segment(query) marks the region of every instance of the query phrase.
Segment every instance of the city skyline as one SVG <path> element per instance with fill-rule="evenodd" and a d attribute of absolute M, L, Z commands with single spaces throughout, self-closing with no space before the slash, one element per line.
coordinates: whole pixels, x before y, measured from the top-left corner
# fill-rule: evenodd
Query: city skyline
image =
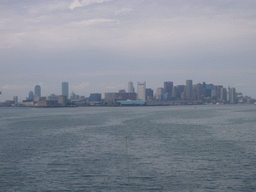
<path fill-rule="evenodd" d="M 199 96 L 203 88 L 210 91 L 209 93 L 205 93 L 205 97 L 209 97 L 211 98 L 215 97 L 224 101 L 227 100 L 228 94 L 232 101 L 232 103 L 235 103 L 235 98 L 238 93 L 244 97 L 249 97 L 252 99 L 256 99 L 256 98 L 249 96 L 251 95 L 246 95 L 241 92 L 237 91 L 235 87 L 229 87 L 231 86 L 226 87 L 222 85 L 217 85 L 213 83 L 202 82 L 198 82 L 194 83 L 193 80 L 185 80 L 184 84 L 176 84 L 172 81 L 168 81 L 162 82 L 162 86 L 158 86 L 156 89 L 152 89 L 150 86 L 146 86 L 146 82 L 137 82 L 137 89 L 133 86 L 133 82 L 131 80 L 127 83 L 126 87 L 122 87 L 121 89 L 108 92 L 100 93 L 100 91 L 91 93 L 87 96 L 78 94 L 73 91 L 69 94 L 69 82 L 61 82 L 60 87 L 60 93 L 52 92 L 54 93 L 43 95 L 41 93 L 41 86 L 37 84 L 34 87 L 34 91 L 29 91 L 26 98 L 20 98 L 19 94 L 12 97 L 19 97 L 19 101 L 25 100 L 29 101 L 30 100 L 37 101 L 43 98 L 52 97 L 65 96 L 66 100 L 73 97 L 78 99 L 80 95 L 84 98 L 90 98 L 92 95 L 97 94 L 103 95 L 107 93 L 113 94 L 118 93 L 136 93 L 136 100 L 148 100 L 147 97 L 148 95 L 152 95 L 151 97 L 157 100 L 170 100 L 172 97 L 177 99 L 178 98 L 182 100 L 202 100 Z M 165 93 L 167 93 L 166 98 L 162 98 Z M 8 99 L 5 101 L 9 101 L 12 99 Z M 103 96 L 102 99 L 106 99 Z M 182 92 L 184 94 L 182 97 Z"/>
<path fill-rule="evenodd" d="M 21 98 L 26 98 L 30 90 L 31 92 L 36 84 L 41 85 L 42 95 L 57 94 L 61 93 L 60 82 L 69 82 L 69 90 L 81 95 L 89 96 L 90 93 L 98 92 L 102 93 L 115 91 L 126 87 L 130 79 L 134 82 L 145 82 L 155 91 L 158 87 L 162 87 L 162 82 L 170 80 L 179 85 L 184 85 L 184 79 L 191 79 L 195 82 L 203 82 L 212 83 L 226 87 L 235 87 L 237 91 L 256 99 L 256 51 L 255 47 L 256 39 L 256 30 L 255 26 L 256 20 L 256 2 L 252 0 L 238 1 L 199 1 L 195 2 L 187 0 L 159 1 L 152 1 L 134 0 L 128 1 L 106 0 L 72 0 L 54 1 L 50 0 L 34 1 L 24 1 L 1 1 L 0 6 L 0 33 L 1 37 L 0 42 L 1 71 L 0 80 L 0 102 L 10 99 L 17 95 Z"/>

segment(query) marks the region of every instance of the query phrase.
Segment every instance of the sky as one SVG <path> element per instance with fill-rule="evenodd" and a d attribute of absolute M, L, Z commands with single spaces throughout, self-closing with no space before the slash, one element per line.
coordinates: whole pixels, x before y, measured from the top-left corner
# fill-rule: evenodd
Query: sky
<path fill-rule="evenodd" d="M 256 0 L 250 0 L 159 0 L 42 0 L 38 1 L 30 0 L 0 0 L 0 92 L 0 102 L 18 96 L 23 101 L 38 83 L 41 87 L 42 96 L 53 94 L 61 95 L 61 82 L 69 82 L 69 92 L 88 97 L 90 93 L 101 93 L 104 99 L 104 92 L 117 92 L 121 89 L 127 89 L 129 80 L 134 83 L 135 91 L 137 88 L 137 82 L 146 82 L 146 87 L 155 90 L 159 87 L 163 87 L 164 81 L 173 81 L 174 85 L 185 84 L 186 79 L 192 79 L 194 84 L 205 82 L 226 87 L 235 87 L 237 91 L 256 99 Z"/>

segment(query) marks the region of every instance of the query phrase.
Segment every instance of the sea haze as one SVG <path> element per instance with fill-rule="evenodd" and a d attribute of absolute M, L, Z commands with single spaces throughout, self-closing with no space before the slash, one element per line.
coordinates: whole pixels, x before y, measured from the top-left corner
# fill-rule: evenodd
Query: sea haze
<path fill-rule="evenodd" d="M 92 107 L 70 108 L 0 108 L 0 191 L 128 191 L 256 191 L 256 105 L 208 105 L 205 106 L 126 107 Z"/>

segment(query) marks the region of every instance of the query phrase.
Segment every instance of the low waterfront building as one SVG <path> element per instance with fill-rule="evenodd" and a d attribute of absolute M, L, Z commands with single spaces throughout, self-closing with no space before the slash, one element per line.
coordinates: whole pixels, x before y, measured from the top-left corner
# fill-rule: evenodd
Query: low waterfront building
<path fill-rule="evenodd" d="M 117 101 L 117 103 L 118 103 L 122 106 L 141 106 L 146 105 L 146 101 L 144 100 L 127 100 L 125 101 Z"/>
<path fill-rule="evenodd" d="M 61 106 L 65 106 L 67 103 L 67 96 L 65 95 L 60 95 L 58 98 L 58 104 Z"/>
<path fill-rule="evenodd" d="M 33 107 L 34 105 L 34 101 L 32 100 L 23 100 L 20 104 L 22 105 L 20 106 L 27 107 Z"/>
<path fill-rule="evenodd" d="M 100 102 L 101 100 L 101 93 L 91 93 L 89 97 L 89 101 L 92 102 Z"/>
<path fill-rule="evenodd" d="M 115 93 L 105 93 L 105 101 L 108 105 L 115 104 L 118 102 L 116 101 L 132 100 L 136 100 L 136 93 L 119 93 L 113 92 Z"/>

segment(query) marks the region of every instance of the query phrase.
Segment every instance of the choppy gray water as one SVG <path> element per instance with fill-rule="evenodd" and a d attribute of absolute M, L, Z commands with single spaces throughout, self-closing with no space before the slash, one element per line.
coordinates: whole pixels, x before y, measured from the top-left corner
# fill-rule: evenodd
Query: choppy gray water
<path fill-rule="evenodd" d="M 113 107 L 55 108 L 0 108 L 0 191 L 135 191 L 256 191 L 256 106 L 250 105 L 229 105 L 222 106 L 177 106 L 163 107 Z"/>

